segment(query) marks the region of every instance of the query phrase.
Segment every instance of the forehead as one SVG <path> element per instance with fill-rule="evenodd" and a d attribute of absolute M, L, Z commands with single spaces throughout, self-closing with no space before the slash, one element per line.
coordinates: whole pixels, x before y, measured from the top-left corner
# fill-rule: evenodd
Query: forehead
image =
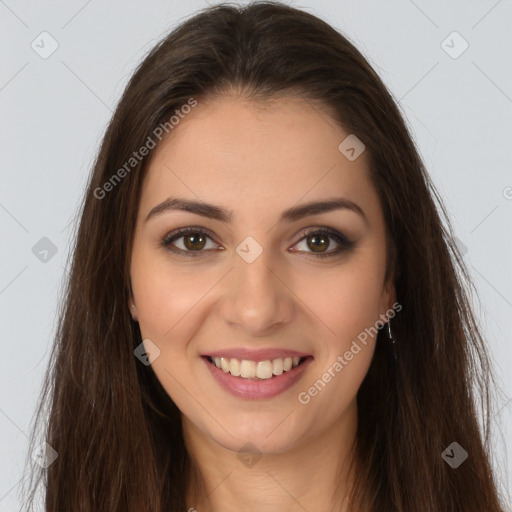
<path fill-rule="evenodd" d="M 365 151 L 353 161 L 348 160 L 337 147 L 350 134 L 342 129 L 326 111 L 311 101 L 293 97 L 285 97 L 263 105 L 235 96 L 222 96 L 197 105 L 189 114 L 184 115 L 154 151 L 144 182 L 140 211 L 145 214 L 158 202 L 164 201 L 168 196 L 180 196 L 216 204 L 247 214 L 265 208 L 270 212 L 280 213 L 286 207 L 299 202 L 343 196 L 371 207 L 377 198 L 369 179 Z"/>

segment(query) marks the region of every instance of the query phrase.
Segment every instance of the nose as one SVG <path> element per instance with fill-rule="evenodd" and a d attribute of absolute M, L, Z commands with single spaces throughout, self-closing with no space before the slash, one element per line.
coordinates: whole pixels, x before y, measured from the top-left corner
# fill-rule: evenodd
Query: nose
<path fill-rule="evenodd" d="M 234 267 L 226 278 L 224 298 L 221 310 L 224 320 L 247 335 L 258 336 L 266 336 L 283 327 L 292 321 L 296 311 L 295 304 L 297 298 L 287 283 L 286 272 L 273 268 L 265 250 L 257 259 L 250 263 L 237 256 L 234 259 Z"/>

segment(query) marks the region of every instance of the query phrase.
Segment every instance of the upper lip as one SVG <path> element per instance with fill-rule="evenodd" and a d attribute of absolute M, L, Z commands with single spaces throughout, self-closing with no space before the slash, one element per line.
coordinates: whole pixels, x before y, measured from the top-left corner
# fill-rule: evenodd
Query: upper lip
<path fill-rule="evenodd" d="M 257 361 L 270 360 L 278 358 L 295 357 L 306 357 L 310 355 L 306 353 L 294 350 L 274 348 L 262 349 L 234 348 L 233 349 L 213 350 L 203 354 L 201 356 L 213 357 L 235 358 L 241 360 L 248 360 Z"/>

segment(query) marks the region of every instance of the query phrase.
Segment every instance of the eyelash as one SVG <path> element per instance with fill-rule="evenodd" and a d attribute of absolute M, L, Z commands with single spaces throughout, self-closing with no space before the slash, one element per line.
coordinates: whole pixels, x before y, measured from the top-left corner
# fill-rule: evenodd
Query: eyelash
<path fill-rule="evenodd" d="M 307 254 L 322 258 L 336 256 L 342 253 L 350 250 L 354 247 L 355 243 L 342 234 L 335 230 L 327 227 L 315 228 L 305 230 L 300 234 L 302 235 L 297 244 L 312 234 L 319 235 L 326 235 L 341 246 L 329 252 L 321 253 L 307 252 Z M 189 234 L 194 234 L 205 235 L 214 241 L 211 233 L 203 228 L 198 228 L 188 227 L 175 230 L 165 236 L 161 241 L 160 245 L 167 250 L 178 255 L 183 255 L 187 257 L 198 257 L 206 250 L 188 251 L 180 249 L 171 249 L 170 246 L 173 242 Z"/>

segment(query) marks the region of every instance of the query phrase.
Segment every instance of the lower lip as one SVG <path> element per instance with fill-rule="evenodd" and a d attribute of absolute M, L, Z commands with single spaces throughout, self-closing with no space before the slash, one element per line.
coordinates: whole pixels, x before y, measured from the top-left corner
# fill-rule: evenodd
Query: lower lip
<path fill-rule="evenodd" d="M 220 385 L 220 386 L 233 395 L 240 398 L 257 400 L 268 399 L 276 396 L 287 390 L 297 382 L 313 359 L 310 355 L 298 366 L 277 376 L 267 379 L 248 379 L 234 376 L 211 363 L 208 358 L 203 356 L 202 358 L 213 376 Z"/>

